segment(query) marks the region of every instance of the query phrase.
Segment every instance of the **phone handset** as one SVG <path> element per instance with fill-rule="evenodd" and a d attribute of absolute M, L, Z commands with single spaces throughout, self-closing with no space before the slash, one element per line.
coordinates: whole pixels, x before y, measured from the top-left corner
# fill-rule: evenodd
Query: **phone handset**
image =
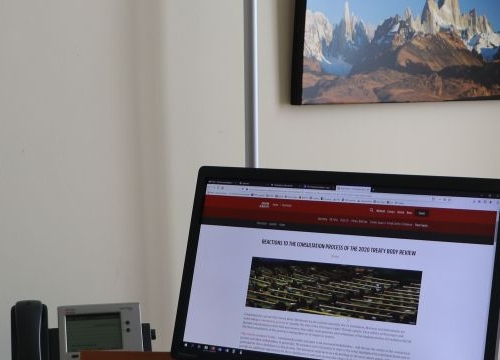
<path fill-rule="evenodd" d="M 49 360 L 49 348 L 48 344 L 49 340 L 48 331 L 47 306 L 36 300 L 24 300 L 16 303 L 11 309 L 11 328 L 12 360 Z"/>

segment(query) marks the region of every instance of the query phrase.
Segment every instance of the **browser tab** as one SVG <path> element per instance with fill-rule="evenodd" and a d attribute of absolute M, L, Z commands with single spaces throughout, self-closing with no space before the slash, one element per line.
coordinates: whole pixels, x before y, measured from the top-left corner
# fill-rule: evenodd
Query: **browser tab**
<path fill-rule="evenodd" d="M 371 187 L 362 186 L 342 185 L 338 185 L 336 188 L 337 191 L 347 192 L 354 193 L 370 193 L 371 191 Z"/>

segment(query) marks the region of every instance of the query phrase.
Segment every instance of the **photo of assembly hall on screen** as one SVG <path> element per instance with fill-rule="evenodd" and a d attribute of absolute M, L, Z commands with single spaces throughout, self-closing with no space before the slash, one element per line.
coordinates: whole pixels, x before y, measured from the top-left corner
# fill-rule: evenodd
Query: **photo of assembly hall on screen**
<path fill-rule="evenodd" d="M 320 315 L 354 318 L 403 324 L 416 325 L 417 319 L 422 272 L 416 271 L 320 263 L 262 258 L 253 257 L 252 262 L 246 301 L 247 307 L 306 313 Z"/>

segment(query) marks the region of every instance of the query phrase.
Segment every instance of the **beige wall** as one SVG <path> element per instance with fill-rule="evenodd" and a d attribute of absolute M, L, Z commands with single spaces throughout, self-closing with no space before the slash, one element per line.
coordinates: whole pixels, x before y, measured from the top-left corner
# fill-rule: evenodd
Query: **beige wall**
<path fill-rule="evenodd" d="M 148 272 L 146 280 L 147 308 L 158 331 L 157 349 L 169 349 L 170 345 L 181 278 L 192 202 L 198 168 L 204 164 L 242 166 L 245 158 L 244 148 L 243 51 L 243 5 L 233 0 L 189 1 L 188 0 L 151 2 L 142 7 L 139 24 L 140 42 L 141 123 L 142 135 L 142 176 L 144 235 L 149 244 L 144 262 Z"/>
<path fill-rule="evenodd" d="M 141 245 L 139 177 L 137 170 L 139 159 L 138 126 L 134 70 L 135 66 L 133 37 L 134 7 L 132 1 L 1 1 L 0 10 L 0 241 L 2 245 L 0 253 L 0 358 L 10 360 L 10 307 L 19 299 L 41 299 L 50 306 L 50 326 L 56 326 L 55 319 L 56 306 L 84 302 L 106 302 L 128 300 L 144 301 L 144 275 Z"/>
<path fill-rule="evenodd" d="M 0 3 L 0 239 L 2 246 L 0 253 L 0 358 L 10 359 L 10 307 L 20 299 L 40 299 L 49 306 L 49 326 L 57 327 L 56 311 L 57 305 L 126 301 L 141 301 L 144 321 L 151 322 L 158 331 L 157 351 L 169 348 L 181 275 L 189 217 L 197 168 L 202 164 L 244 165 L 243 80 L 242 5 L 230 0 L 196 1 L 70 0 L 26 1 L 8 0 Z"/>
<path fill-rule="evenodd" d="M 199 165 L 244 165 L 242 2 L 231 0 L 158 0 L 24 1 L 6 0 L 0 6 L 0 240 L 3 246 L 0 255 L 0 358 L 10 358 L 10 308 L 18 299 L 37 298 L 49 304 L 50 326 L 55 326 L 56 305 L 118 301 L 141 301 L 144 319 L 158 328 L 157 350 L 169 349 L 182 268 L 195 175 Z M 269 167 L 500 177 L 499 101 L 432 104 L 403 104 L 295 107 L 288 105 L 293 2 L 289 0 L 259 1 L 260 112 L 260 166 Z"/>

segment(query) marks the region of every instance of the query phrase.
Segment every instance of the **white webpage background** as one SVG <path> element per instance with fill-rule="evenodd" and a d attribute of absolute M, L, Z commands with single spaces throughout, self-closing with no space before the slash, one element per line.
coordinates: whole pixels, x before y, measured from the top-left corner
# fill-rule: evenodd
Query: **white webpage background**
<path fill-rule="evenodd" d="M 494 252 L 493 246 L 424 241 L 388 238 L 379 238 L 355 236 L 219 226 L 203 225 L 201 229 L 187 318 L 184 341 L 189 342 L 237 348 L 242 324 L 252 257 L 271 258 L 423 271 L 417 325 L 410 325 L 361 320 L 360 323 L 387 328 L 404 329 L 412 344 L 395 344 L 400 348 L 411 353 L 411 359 L 423 360 L 438 359 L 469 360 L 483 358 Z M 415 256 L 395 255 L 341 251 L 302 247 L 290 247 L 262 244 L 262 239 L 388 248 L 417 251 Z M 287 312 L 288 316 L 315 317 L 319 316 Z M 332 321 L 352 321 L 356 319 L 346 320 L 332 317 Z M 263 310 L 247 308 L 246 311 L 257 312 Z M 326 317 L 320 316 L 323 322 Z"/>

